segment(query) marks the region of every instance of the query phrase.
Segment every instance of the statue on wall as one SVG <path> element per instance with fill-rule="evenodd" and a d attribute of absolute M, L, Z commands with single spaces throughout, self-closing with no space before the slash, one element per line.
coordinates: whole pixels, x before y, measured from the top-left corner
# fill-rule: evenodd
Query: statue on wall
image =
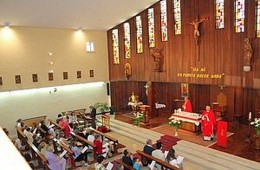
<path fill-rule="evenodd" d="M 124 67 L 125 71 L 125 76 L 128 81 L 131 75 L 132 75 L 132 71 L 130 63 L 126 63 Z"/>
<path fill-rule="evenodd" d="M 245 38 L 244 43 L 244 65 L 243 69 L 246 73 L 247 72 L 251 70 L 251 60 L 253 55 L 253 51 L 252 46 L 250 42 L 249 38 Z"/>
<path fill-rule="evenodd" d="M 160 51 L 157 47 L 154 52 L 153 51 L 152 56 L 154 60 L 155 64 L 155 69 L 153 69 L 157 72 L 161 72 L 163 71 L 163 67 L 164 57 L 161 52 L 161 49 Z"/>
<path fill-rule="evenodd" d="M 200 34 L 199 27 L 200 23 L 201 23 L 206 20 L 209 18 L 207 18 L 199 19 L 198 15 L 195 20 L 191 22 L 188 23 L 194 26 L 194 34 L 195 44 L 198 45 L 198 42 Z"/>

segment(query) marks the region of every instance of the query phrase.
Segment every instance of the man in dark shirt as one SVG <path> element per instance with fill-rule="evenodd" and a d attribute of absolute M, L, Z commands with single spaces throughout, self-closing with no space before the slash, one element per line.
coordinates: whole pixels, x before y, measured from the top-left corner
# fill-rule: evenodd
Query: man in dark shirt
<path fill-rule="evenodd" d="M 146 142 L 146 144 L 143 149 L 143 152 L 148 154 L 151 155 L 153 154 L 151 153 L 155 150 L 152 145 L 152 140 L 150 139 L 149 138 Z M 153 161 L 149 159 L 147 160 L 149 164 L 150 163 Z"/>
<path fill-rule="evenodd" d="M 132 167 L 133 167 L 133 160 L 130 153 L 129 153 L 127 149 L 126 148 L 123 152 L 124 156 L 122 157 L 122 161 Z M 124 170 L 129 170 L 126 168 L 124 168 Z"/>
<path fill-rule="evenodd" d="M 91 120 L 91 124 L 92 128 L 96 129 L 96 108 L 93 106 L 91 106 L 89 107 L 91 111 L 90 114 Z"/>

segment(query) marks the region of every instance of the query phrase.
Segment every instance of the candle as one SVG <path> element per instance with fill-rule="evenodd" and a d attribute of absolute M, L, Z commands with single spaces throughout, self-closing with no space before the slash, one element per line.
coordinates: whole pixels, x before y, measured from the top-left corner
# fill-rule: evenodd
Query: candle
<path fill-rule="evenodd" d="M 251 120 L 252 116 L 252 114 L 253 113 L 249 112 L 248 120 L 252 121 Z"/>

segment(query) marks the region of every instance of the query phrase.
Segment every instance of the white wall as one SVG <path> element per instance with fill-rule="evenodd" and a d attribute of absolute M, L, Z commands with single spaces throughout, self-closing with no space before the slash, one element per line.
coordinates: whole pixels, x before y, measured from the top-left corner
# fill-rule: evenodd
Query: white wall
<path fill-rule="evenodd" d="M 32 27 L 11 27 L 6 35 L 6 29 L 0 28 L 0 76 L 3 80 L 3 85 L 0 85 L 0 92 L 9 90 L 34 88 L 59 85 L 72 84 L 97 81 L 108 81 L 108 62 L 107 39 L 107 35 L 106 31 L 87 31 L 77 32 L 76 30 L 64 29 L 30 28 Z M 95 52 L 86 52 L 86 42 L 88 41 L 94 42 L 95 46 Z M 53 70 L 54 76 L 54 81 L 48 81 L 48 74 L 50 70 Z M 15 75 L 21 75 L 22 84 L 15 84 Z M 38 74 L 38 82 L 32 82 L 32 74 Z M 76 74 L 77 71 L 82 71 L 82 79 L 77 79 Z M 63 80 L 63 72 L 68 72 L 68 80 Z M 89 77 L 89 70 L 94 70 L 94 77 Z M 48 55 L 51 51 L 52 55 Z M 53 65 L 49 64 L 53 61 Z"/>
<path fill-rule="evenodd" d="M 51 118 L 55 118 L 59 112 L 64 111 L 85 108 L 97 102 L 109 102 L 110 101 L 106 91 L 106 83 L 99 87 L 74 86 L 73 88 L 65 88 L 58 87 L 57 93 L 49 93 L 49 89 L 39 90 L 39 88 L 48 87 L 95 82 L 108 82 L 108 62 L 107 35 L 107 31 L 87 31 L 77 32 L 76 30 L 68 29 L 35 28 L 29 27 L 11 27 L 8 31 L 0 27 L 0 76 L 3 80 L 3 85 L 0 85 L 0 126 L 8 128 L 11 134 L 14 134 L 15 121 L 20 118 L 23 119 L 41 115 L 47 115 Z M 94 42 L 95 46 L 95 52 L 90 53 L 86 52 L 86 41 Z M 54 81 L 48 81 L 48 72 L 53 69 L 54 77 Z M 21 75 L 22 84 L 16 84 L 15 82 L 15 75 Z M 32 82 L 32 74 L 38 74 L 38 82 Z M 13 92 L 14 90 L 31 89 L 38 89 L 38 90 L 17 92 Z M 78 79 L 76 74 L 77 70 L 82 72 L 82 78 Z M 63 81 L 63 72 L 68 72 L 68 79 Z M 89 70 L 94 70 L 94 77 L 90 77 Z M 52 60 L 53 65 L 49 64 Z M 49 54 L 51 51 L 52 55 Z"/>
<path fill-rule="evenodd" d="M 0 124 L 1 127 L 6 127 L 10 132 L 11 136 L 16 135 L 15 128 L 16 120 L 20 118 L 23 119 L 43 115 L 47 115 L 48 118 L 55 119 L 60 112 L 78 109 L 85 108 L 89 111 L 89 106 L 97 102 L 109 102 L 109 96 L 107 96 L 106 85 L 104 82 L 97 85 L 98 86 L 93 86 L 94 83 L 72 85 L 68 86 L 63 86 L 57 87 L 57 91 L 55 93 L 53 88 L 35 89 L 28 91 L 29 90 L 21 91 L 14 91 L 10 92 L 0 93 L 0 111 L 1 115 Z"/>

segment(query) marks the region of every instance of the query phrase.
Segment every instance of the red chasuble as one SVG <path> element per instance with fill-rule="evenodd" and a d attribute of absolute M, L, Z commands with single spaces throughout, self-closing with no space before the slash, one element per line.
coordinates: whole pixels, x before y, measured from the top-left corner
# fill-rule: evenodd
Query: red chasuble
<path fill-rule="evenodd" d="M 203 136 L 206 137 L 211 137 L 214 133 L 216 130 L 216 119 L 213 111 L 211 110 L 207 111 L 209 112 L 205 111 L 202 114 L 202 121 L 201 123 L 203 131 Z"/>
<path fill-rule="evenodd" d="M 190 100 L 187 100 L 183 105 L 184 111 L 187 112 L 192 112 L 192 106 Z"/>

